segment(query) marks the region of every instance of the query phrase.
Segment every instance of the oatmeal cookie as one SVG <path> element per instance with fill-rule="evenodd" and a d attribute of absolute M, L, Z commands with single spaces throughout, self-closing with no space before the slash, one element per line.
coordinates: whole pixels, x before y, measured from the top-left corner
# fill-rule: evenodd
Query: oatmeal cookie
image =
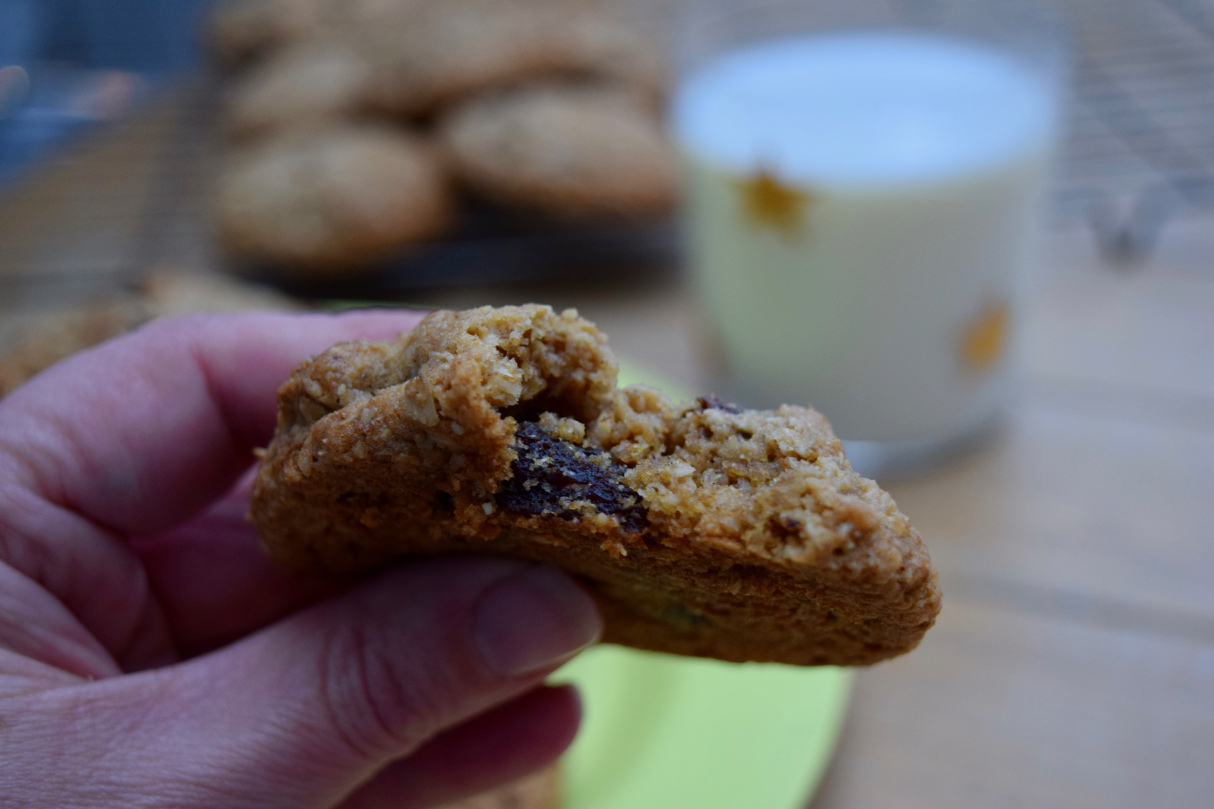
<path fill-rule="evenodd" d="M 223 275 L 158 268 L 148 274 L 133 293 L 116 294 L 75 307 L 52 310 L 31 318 L 11 340 L 0 346 L 0 399 L 36 374 L 67 357 L 135 329 L 151 319 L 177 314 L 255 309 L 289 310 L 302 308 L 299 302 L 271 288 L 248 283 Z"/>
<path fill-rule="evenodd" d="M 372 125 L 347 125 L 300 132 L 261 143 L 239 155 L 221 179 L 216 205 L 220 241 L 233 257 L 287 267 L 293 271 L 317 274 L 355 269 L 382 258 L 395 249 L 441 235 L 452 219 L 454 203 L 444 167 L 432 149 L 418 137 Z"/>
<path fill-rule="evenodd" d="M 211 14 L 209 36 L 211 49 L 220 64 L 230 69 L 242 68 L 280 49 L 346 29 L 384 25 L 399 27 L 407 24 L 410 15 L 421 6 L 444 2 L 448 0 L 222 0 Z"/>
<path fill-rule="evenodd" d="M 303 309 L 302 302 L 272 287 L 251 283 L 217 272 L 192 272 L 167 268 L 154 269 L 139 283 L 139 291 L 155 317 L 208 312 L 231 312 L 253 310 L 289 311 Z"/>
<path fill-rule="evenodd" d="M 28 379 L 66 357 L 130 331 L 150 319 L 154 313 L 146 302 L 134 296 L 121 296 L 79 307 L 52 312 L 30 325 L 8 350 L 0 354 L 0 399 Z"/>
<path fill-rule="evenodd" d="M 456 109 L 442 124 L 439 134 L 461 183 L 494 202 L 538 210 L 559 217 L 604 217 L 637 218 L 668 212 L 674 205 L 677 191 L 676 162 L 672 148 L 656 117 L 630 94 L 607 89 L 563 85 L 532 87 L 474 100 Z"/>
<path fill-rule="evenodd" d="M 363 111 L 367 85 L 371 75 L 371 63 L 354 43 L 338 40 L 308 42 L 283 49 L 253 68 L 235 84 L 228 100 L 224 123 L 225 134 L 231 139 L 240 140 L 261 137 L 286 128 L 319 125 L 345 118 L 353 118 Z"/>
<path fill-rule="evenodd" d="M 309 36 L 320 27 L 325 9 L 333 0 L 225 0 L 218 4 L 210 19 L 210 46 L 220 63 L 229 68 L 236 68 L 273 49 Z"/>
<path fill-rule="evenodd" d="M 584 8 L 544 0 L 447 0 L 419 8 L 403 26 L 361 30 L 356 38 L 373 64 L 373 73 L 366 90 L 366 103 L 373 109 L 393 117 L 426 118 L 466 98 L 530 82 L 555 78 L 596 79 L 634 86 L 651 97 L 662 80 L 659 59 L 643 40 L 609 19 Z"/>
<path fill-rule="evenodd" d="M 677 654 L 795 664 L 868 664 L 906 652 L 918 643 L 940 609 L 938 582 L 920 538 L 886 492 L 852 471 L 825 418 L 807 407 L 784 406 L 775 411 L 745 411 L 708 397 L 677 407 L 654 388 L 616 388 L 617 365 L 601 333 L 574 312 L 533 305 L 434 313 L 394 343 L 341 343 L 298 367 L 279 391 L 279 427 L 259 466 L 250 509 L 269 553 L 294 569 L 349 574 L 372 570 L 402 555 L 461 552 L 509 554 L 557 565 L 579 577 L 598 604 L 605 623 L 604 641 Z"/>
<path fill-rule="evenodd" d="M 657 46 L 631 26 L 604 19 L 590 18 L 579 26 L 577 51 L 584 63 L 576 77 L 588 83 L 631 93 L 656 113 L 661 113 L 667 98 L 670 82 L 668 69 Z"/>
<path fill-rule="evenodd" d="M 556 76 L 577 79 L 630 92 L 656 112 L 664 95 L 665 82 L 659 57 L 648 44 L 624 27 L 589 16 L 553 17 L 537 28 L 532 14 L 506 13 L 498 9 L 484 20 L 445 6 L 395 25 L 353 26 L 277 49 L 236 79 L 226 106 L 223 127 L 228 138 L 242 140 L 328 121 L 366 117 L 423 117 L 464 98 L 531 80 Z M 475 18 L 477 25 L 461 24 Z"/>

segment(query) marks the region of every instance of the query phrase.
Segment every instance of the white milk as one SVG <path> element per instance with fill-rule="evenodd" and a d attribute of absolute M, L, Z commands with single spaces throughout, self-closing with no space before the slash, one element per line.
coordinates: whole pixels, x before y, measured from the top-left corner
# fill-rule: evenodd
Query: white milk
<path fill-rule="evenodd" d="M 1039 192 L 1055 128 L 1054 86 L 1012 56 L 959 40 L 916 34 L 838 33 L 771 41 L 723 55 L 686 78 L 677 96 L 672 117 L 685 160 L 691 256 L 732 389 L 727 392 L 749 405 L 768 406 L 784 401 L 811 403 L 827 415 L 842 438 L 872 440 L 947 438 L 976 427 L 996 415 L 1007 398 L 1010 342 L 1018 317 Z"/>

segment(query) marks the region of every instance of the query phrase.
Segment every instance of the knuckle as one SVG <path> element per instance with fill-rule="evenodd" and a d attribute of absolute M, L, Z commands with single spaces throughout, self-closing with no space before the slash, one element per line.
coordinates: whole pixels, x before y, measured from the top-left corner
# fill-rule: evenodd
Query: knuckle
<path fill-rule="evenodd" d="M 321 689 L 328 720 L 340 739 L 358 755 L 366 757 L 388 752 L 401 753 L 417 747 L 439 728 L 444 711 L 442 682 L 427 676 L 426 666 L 412 665 L 406 655 L 393 651 L 388 638 L 362 621 L 354 621 L 333 630 L 321 663 Z"/>

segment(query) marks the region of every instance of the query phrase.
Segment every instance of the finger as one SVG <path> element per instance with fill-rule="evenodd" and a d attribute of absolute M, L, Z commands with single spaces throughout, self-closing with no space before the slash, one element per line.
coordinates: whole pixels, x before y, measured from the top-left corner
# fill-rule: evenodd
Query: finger
<path fill-rule="evenodd" d="M 572 686 L 535 689 L 508 703 L 442 734 L 405 759 L 392 763 L 342 804 L 341 809 L 407 809 L 442 805 L 510 783 L 553 762 L 572 743 L 581 715 L 580 700 Z"/>
<path fill-rule="evenodd" d="M 335 342 L 361 336 L 382 340 L 414 325 L 420 313 L 379 311 L 338 316 L 252 313 L 167 320 L 62 362 L 0 401 L 0 559 L 56 597 L 126 670 L 172 660 L 176 653 L 142 565 L 124 541 L 131 534 L 154 534 L 194 513 L 230 485 L 249 464 L 251 445 L 267 440 L 275 420 L 275 390 L 299 361 Z M 273 617 L 300 603 L 300 594 L 288 586 L 284 592 L 267 589 L 265 595 L 282 599 L 262 615 Z M 200 557 L 196 577 L 214 569 L 214 562 Z M 246 531 L 242 561 L 253 559 Z M 80 674 L 100 677 L 104 669 L 93 668 Z"/>
<path fill-rule="evenodd" d="M 0 450 L 15 458 L 8 471 L 50 500 L 115 531 L 128 534 L 158 532 L 192 514 L 231 485 L 249 463 L 251 447 L 268 441 L 275 422 L 275 392 L 298 362 L 336 342 L 363 337 L 387 339 L 414 326 L 420 313 L 376 311 L 337 316 L 254 313 L 166 319 L 62 362 L 3 400 L 6 425 L 0 433 Z"/>
<path fill-rule="evenodd" d="M 510 559 L 433 559 L 390 572 L 219 651 L 173 667 L 50 692 L 44 703 L 12 714 L 20 721 L 8 731 L 26 777 L 19 796 L 38 806 L 40 784 L 91 796 L 83 805 L 117 805 L 126 796 L 169 785 L 174 794 L 157 793 L 162 802 L 176 806 L 332 807 L 391 764 L 446 730 L 534 688 L 556 666 L 597 637 L 601 627 L 592 601 L 566 575 L 554 569 Z M 22 738 L 21 729 L 37 715 L 50 742 Z M 90 761 L 79 773 L 62 771 L 63 760 Z M 38 754 L 49 743 L 57 755 Z"/>
<path fill-rule="evenodd" d="M 340 585 L 329 579 L 297 574 L 272 561 L 260 547 L 257 529 L 247 518 L 249 476 L 245 476 L 235 487 L 196 518 L 157 535 L 133 538 L 130 545 L 140 560 L 181 654 L 188 657 L 224 646 L 296 610 L 336 593 Z"/>
<path fill-rule="evenodd" d="M 7 564 L 0 563 L 0 650 L 11 653 L 0 660 L 0 681 L 7 676 L 21 676 L 36 672 L 51 677 L 47 682 L 62 682 L 64 677 L 110 676 L 120 672 L 111 657 L 96 639 L 50 594 Z M 37 663 L 32 668 L 25 663 Z"/>
<path fill-rule="evenodd" d="M 24 584 L 5 584 L 5 595 L 20 606 L 0 611 L 0 627 L 6 636 L 5 644 L 44 663 L 86 678 L 108 677 L 126 670 L 173 663 L 178 656 L 160 610 L 150 592 L 148 579 L 138 559 L 121 538 L 60 507 L 48 503 L 34 494 L 0 480 L 0 563 Z"/>

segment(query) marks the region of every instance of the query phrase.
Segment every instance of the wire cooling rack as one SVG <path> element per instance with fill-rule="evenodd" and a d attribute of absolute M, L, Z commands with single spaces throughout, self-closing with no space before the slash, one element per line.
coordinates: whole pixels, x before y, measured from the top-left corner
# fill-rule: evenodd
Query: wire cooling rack
<path fill-rule="evenodd" d="M 1062 0 L 1059 6 L 1072 32 L 1074 55 L 1072 111 L 1069 135 L 1061 163 L 1056 194 L 1056 215 L 1061 223 L 1085 222 L 1092 227 L 1105 256 L 1114 261 L 1137 260 L 1149 254 L 1169 219 L 1195 210 L 1214 207 L 1214 0 Z"/>

